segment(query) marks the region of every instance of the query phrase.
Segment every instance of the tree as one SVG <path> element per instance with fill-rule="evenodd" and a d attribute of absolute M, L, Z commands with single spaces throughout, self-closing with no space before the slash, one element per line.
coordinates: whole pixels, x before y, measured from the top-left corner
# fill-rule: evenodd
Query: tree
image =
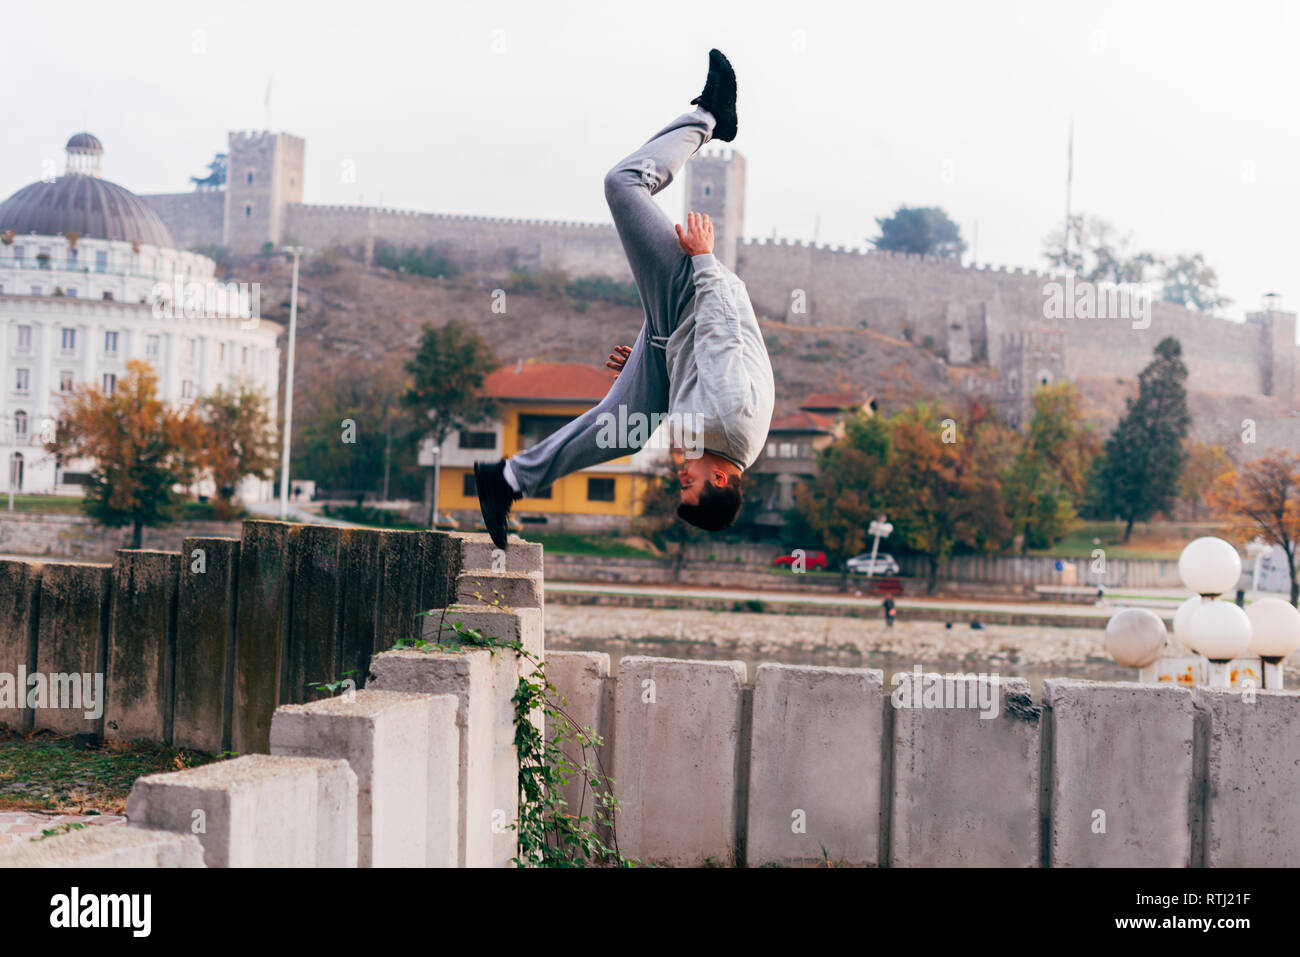
<path fill-rule="evenodd" d="M 1153 253 L 1146 251 L 1131 252 L 1131 234 L 1120 235 L 1112 225 L 1099 217 L 1077 214 L 1069 218 L 1070 244 L 1068 257 L 1066 253 L 1064 230 L 1054 230 L 1043 241 L 1043 255 L 1053 267 L 1070 271 L 1080 279 L 1089 282 L 1105 282 L 1119 284 L 1143 282 L 1148 271 L 1157 265 L 1158 259 Z"/>
<path fill-rule="evenodd" d="M 187 414 L 169 409 L 157 395 L 158 378 L 149 364 L 134 359 L 127 363 L 127 372 L 110 395 L 91 384 L 81 384 L 65 402 L 53 440 L 46 449 L 69 458 L 93 458 L 82 506 L 88 516 L 109 527 L 133 526 L 132 548 L 141 548 L 143 527 L 169 522 L 177 499 L 172 487 L 187 484 L 193 477 L 190 450 L 197 438 Z"/>
<path fill-rule="evenodd" d="M 844 436 L 816 453 L 816 473 L 812 480 L 799 486 L 795 491 L 796 509 L 808 531 L 819 539 L 828 556 L 841 569 L 841 590 L 846 589 L 849 573 L 844 561 L 864 550 L 869 523 L 885 510 L 885 477 L 890 441 L 888 424 L 881 418 L 858 413 L 846 419 Z"/>
<path fill-rule="evenodd" d="M 221 386 L 195 403 L 202 436 L 200 463 L 214 483 L 217 502 L 214 512 L 216 518 L 228 518 L 236 513 L 233 501 L 239 482 L 247 476 L 269 479 L 273 476 L 276 463 L 276 439 L 266 396 L 245 383 L 241 383 L 229 391 Z"/>
<path fill-rule="evenodd" d="M 402 401 L 415 419 L 414 439 L 427 434 L 440 447 L 453 430 L 489 420 L 495 412 L 495 404 L 481 395 L 484 379 L 500 365 L 487 343 L 468 324 L 453 319 L 440 328 L 426 323 L 416 354 L 406 367 L 413 380 Z M 431 469 L 426 484 L 426 500 L 431 512 L 436 509 L 435 477 Z"/>
<path fill-rule="evenodd" d="M 1187 456 L 1179 486 L 1179 498 L 1190 507 L 1193 521 L 1198 520 L 1202 504 L 1220 476 L 1234 470 L 1234 465 L 1223 446 L 1190 441 L 1185 447 Z"/>
<path fill-rule="evenodd" d="M 632 522 L 632 533 L 645 537 L 658 547 L 668 552 L 672 562 L 672 581 L 678 581 L 685 561 L 687 547 L 692 542 L 702 538 L 704 533 L 678 518 L 676 511 L 681 499 L 675 471 L 670 465 L 656 475 L 649 478 L 641 499 L 642 511 Z"/>
<path fill-rule="evenodd" d="M 903 204 L 889 217 L 876 219 L 881 235 L 869 241 L 878 249 L 917 255 L 929 255 L 941 258 L 959 260 L 967 245 L 960 236 L 960 229 L 940 207 L 910 207 Z"/>
<path fill-rule="evenodd" d="M 1209 496 L 1212 506 L 1221 510 L 1233 523 L 1230 534 L 1244 541 L 1260 536 L 1270 543 L 1281 546 L 1286 556 L 1291 582 L 1290 600 L 1294 606 L 1300 598 L 1300 581 L 1297 577 L 1296 557 L 1300 534 L 1300 457 L 1288 452 L 1276 451 L 1254 461 L 1238 470 L 1221 475 L 1217 480 Z"/>
<path fill-rule="evenodd" d="M 1012 532 L 1002 491 L 1002 464 L 1010 452 L 1011 439 L 1005 427 L 981 404 L 973 401 L 963 413 L 961 422 L 943 415 L 937 407 L 920 403 L 890 420 L 893 444 L 887 475 L 889 515 L 899 541 L 928 558 L 927 592 L 932 593 L 936 587 L 938 570 L 958 544 L 986 554 L 995 552 L 1006 546 Z"/>
<path fill-rule="evenodd" d="M 1134 521 L 1146 521 L 1155 513 L 1169 511 L 1174 502 L 1186 454 L 1183 445 L 1190 423 L 1185 386 L 1188 371 L 1182 360 L 1180 342 L 1168 336 L 1157 344 L 1153 361 L 1139 374 L 1138 397 L 1126 399 L 1126 412 L 1107 439 L 1092 478 L 1092 511 L 1100 516 L 1117 517 L 1127 523 L 1122 542 L 1129 542 Z"/>
<path fill-rule="evenodd" d="M 1216 271 L 1206 264 L 1202 253 L 1179 255 L 1165 261 L 1162 265 L 1163 290 L 1162 297 L 1165 301 L 1176 303 L 1185 307 L 1204 312 L 1210 312 L 1230 304 L 1231 300 L 1219 294 Z"/>
<path fill-rule="evenodd" d="M 1034 397 L 1034 411 L 1027 432 L 1015 456 L 1007 481 L 1007 500 L 1014 535 L 1021 538 L 1021 550 L 1051 547 L 1065 535 L 1085 492 L 1088 468 L 1097 451 L 1097 442 L 1091 430 L 1085 426 L 1076 391 L 1072 385 L 1064 382 L 1038 388 Z"/>

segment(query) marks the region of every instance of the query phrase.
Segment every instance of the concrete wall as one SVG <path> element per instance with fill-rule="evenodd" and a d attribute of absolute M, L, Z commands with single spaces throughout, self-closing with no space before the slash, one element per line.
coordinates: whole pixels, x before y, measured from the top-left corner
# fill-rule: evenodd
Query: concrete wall
<path fill-rule="evenodd" d="M 130 547 L 131 529 L 108 529 L 81 515 L 42 513 L 0 514 L 0 552 L 27 556 L 111 562 L 118 550 Z M 240 522 L 176 522 L 156 528 L 144 528 L 142 547 L 151 550 L 178 551 L 186 537 L 239 537 Z"/>

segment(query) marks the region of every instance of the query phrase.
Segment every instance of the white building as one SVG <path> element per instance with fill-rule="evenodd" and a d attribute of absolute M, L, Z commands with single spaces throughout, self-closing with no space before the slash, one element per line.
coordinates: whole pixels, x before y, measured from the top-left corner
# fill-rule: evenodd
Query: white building
<path fill-rule="evenodd" d="M 58 461 L 43 449 L 63 399 L 78 383 L 91 382 L 112 391 L 130 359 L 147 360 L 158 373 L 160 397 L 170 403 L 186 403 L 223 385 L 231 389 L 243 380 L 267 395 L 274 418 L 279 375 L 278 324 L 260 319 L 260 291 L 256 285 L 218 281 L 213 259 L 176 248 L 161 219 L 133 193 L 100 177 L 101 143 L 89 133 L 77 133 L 67 142 L 67 168 L 62 176 L 32 183 L 0 203 L 0 457 L 0 490 L 30 493 L 78 493 L 91 463 Z M 274 482 L 250 480 L 239 490 L 245 501 L 266 501 L 274 498 Z"/>

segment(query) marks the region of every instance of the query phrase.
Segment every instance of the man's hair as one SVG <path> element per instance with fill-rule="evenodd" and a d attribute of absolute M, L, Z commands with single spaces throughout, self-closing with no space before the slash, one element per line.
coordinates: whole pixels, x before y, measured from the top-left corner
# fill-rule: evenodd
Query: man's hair
<path fill-rule="evenodd" d="M 678 517 L 694 526 L 709 532 L 718 532 L 731 526 L 739 515 L 743 498 L 740 474 L 729 475 L 726 487 L 719 487 L 711 483 L 705 483 L 697 504 L 680 503 L 677 510 Z"/>

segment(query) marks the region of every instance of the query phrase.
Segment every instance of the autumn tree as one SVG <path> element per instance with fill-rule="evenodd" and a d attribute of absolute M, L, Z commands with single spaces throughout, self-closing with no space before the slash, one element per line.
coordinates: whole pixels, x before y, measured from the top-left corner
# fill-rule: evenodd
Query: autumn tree
<path fill-rule="evenodd" d="M 1097 216 L 1076 213 L 1068 219 L 1069 239 L 1068 255 L 1064 228 L 1047 234 L 1043 242 L 1043 255 L 1051 266 L 1069 271 L 1082 281 L 1121 284 L 1142 282 L 1159 261 L 1152 252 L 1133 250 L 1131 235 L 1121 233 L 1107 221 Z"/>
<path fill-rule="evenodd" d="M 1034 396 L 1034 411 L 1026 433 L 1014 457 L 1006 485 L 1006 497 L 1013 534 L 1021 538 L 1021 551 L 1051 547 L 1063 537 L 1076 516 L 1076 507 L 1084 497 L 1088 469 L 1097 451 L 1097 442 L 1092 432 L 1084 423 L 1077 393 L 1071 384 L 1063 382 L 1038 388 Z"/>
<path fill-rule="evenodd" d="M 1105 443 L 1090 480 L 1091 510 L 1100 517 L 1117 517 L 1126 523 L 1122 543 L 1129 542 L 1134 521 L 1145 521 L 1158 512 L 1168 512 L 1174 503 L 1186 453 L 1182 447 L 1190 425 L 1185 386 L 1188 372 L 1181 358 L 1181 344 L 1171 336 L 1157 343 L 1154 360 L 1139 374 L 1138 397 L 1126 399 L 1126 412 Z"/>
<path fill-rule="evenodd" d="M 1232 524 L 1229 534 L 1244 542 L 1259 536 L 1269 543 L 1281 546 L 1286 556 L 1291 582 L 1291 602 L 1294 606 L 1300 598 L 1300 581 L 1297 577 L 1296 555 L 1300 537 L 1300 456 L 1282 451 L 1275 451 L 1240 468 L 1219 476 L 1208 497 L 1212 506 L 1220 510 Z"/>
<path fill-rule="evenodd" d="M 920 403 L 890 419 L 892 448 L 886 474 L 888 515 L 895 528 L 895 537 L 905 546 L 926 556 L 928 562 L 927 593 L 935 590 L 939 568 L 959 545 L 984 553 L 993 553 L 1005 547 L 1012 534 L 1002 487 L 1004 464 L 1014 441 L 1007 430 L 981 403 L 971 402 L 959 420 L 943 415 L 937 406 Z"/>
<path fill-rule="evenodd" d="M 415 421 L 414 439 L 428 435 L 440 447 L 454 430 L 489 420 L 494 413 L 494 404 L 481 395 L 484 379 L 500 365 L 487 343 L 472 327 L 458 320 L 450 320 L 440 328 L 426 323 L 416 353 L 406 367 L 412 382 L 402 401 Z M 431 471 L 426 483 L 426 500 L 431 510 L 436 508 L 434 484 L 435 478 Z"/>
<path fill-rule="evenodd" d="M 841 589 L 846 588 L 849 573 L 844 561 L 864 550 L 869 523 L 886 509 L 884 472 L 889 454 L 889 426 L 883 418 L 858 413 L 846 419 L 844 437 L 816 452 L 816 475 L 795 490 L 796 508 L 804 526 L 819 539 L 830 560 L 841 569 Z"/>
<path fill-rule="evenodd" d="M 1223 446 L 1197 442 L 1188 442 L 1185 447 L 1187 457 L 1179 485 L 1178 497 L 1190 508 L 1193 521 L 1199 520 L 1201 507 L 1220 476 L 1234 470 L 1234 464 Z"/>
<path fill-rule="evenodd" d="M 185 413 L 169 409 L 157 394 L 158 378 L 149 364 L 133 359 L 127 363 L 127 373 L 109 394 L 92 384 L 81 384 L 64 402 L 54 440 L 46 448 L 64 459 L 83 458 L 93 459 L 82 504 L 87 515 L 109 528 L 132 526 L 132 548 L 141 548 L 143 528 L 170 521 L 177 499 L 173 486 L 189 484 L 193 477 L 193 447 L 198 437 Z"/>
<path fill-rule="evenodd" d="M 214 513 L 216 518 L 229 518 L 236 512 L 233 500 L 240 480 L 250 476 L 266 479 L 273 477 L 276 463 L 276 438 L 266 396 L 246 383 L 240 383 L 230 390 L 220 386 L 213 392 L 199 399 L 195 406 L 201 438 L 200 465 L 214 484 L 216 499 Z"/>

